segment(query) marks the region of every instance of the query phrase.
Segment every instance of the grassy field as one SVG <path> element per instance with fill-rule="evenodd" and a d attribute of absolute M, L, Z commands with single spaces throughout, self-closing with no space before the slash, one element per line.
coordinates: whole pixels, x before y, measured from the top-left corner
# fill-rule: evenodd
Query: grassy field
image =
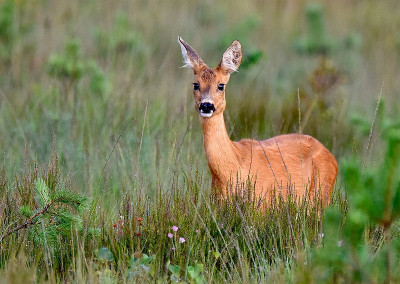
<path fill-rule="evenodd" d="M 135 283 L 158 282 L 207 283 L 400 283 L 400 241 L 398 216 L 400 212 L 400 142 L 398 114 L 400 109 L 400 2 L 394 1 L 299 1 L 122 1 L 0 0 L 0 147 L 2 156 L 0 182 L 0 283 Z M 244 61 L 227 86 L 226 126 L 232 141 L 243 138 L 266 139 L 277 134 L 297 132 L 313 135 L 331 150 L 339 162 L 340 172 L 330 208 L 313 207 L 310 201 L 276 200 L 263 212 L 241 199 L 220 201 L 210 198 L 211 178 L 203 151 L 201 127 L 193 106 L 191 70 L 183 69 L 178 34 L 191 45 L 211 68 L 217 65 L 224 51 L 235 38 L 242 43 Z"/>

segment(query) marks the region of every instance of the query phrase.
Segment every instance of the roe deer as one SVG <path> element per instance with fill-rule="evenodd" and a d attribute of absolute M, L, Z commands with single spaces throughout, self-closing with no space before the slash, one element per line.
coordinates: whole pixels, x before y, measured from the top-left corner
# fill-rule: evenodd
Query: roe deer
<path fill-rule="evenodd" d="M 192 69 L 194 76 L 193 90 L 196 110 L 199 114 L 203 135 L 203 143 L 206 157 L 212 176 L 212 188 L 217 190 L 222 197 L 228 194 L 229 186 L 238 182 L 243 185 L 250 180 L 254 185 L 254 193 L 257 198 L 269 200 L 271 191 L 280 194 L 286 199 L 288 192 L 293 192 L 296 197 L 312 197 L 319 192 L 324 204 L 328 204 L 337 175 L 337 162 L 333 155 L 317 140 L 311 136 L 300 134 L 290 134 L 277 136 L 264 141 L 245 139 L 235 142 L 231 141 L 226 130 L 223 113 L 226 107 L 225 94 L 225 87 L 232 73 L 238 69 L 242 58 L 241 44 L 236 39 L 224 53 L 218 66 L 212 70 L 205 64 L 193 48 L 188 45 L 179 35 L 178 40 L 180 44 L 185 65 L 184 66 Z"/>

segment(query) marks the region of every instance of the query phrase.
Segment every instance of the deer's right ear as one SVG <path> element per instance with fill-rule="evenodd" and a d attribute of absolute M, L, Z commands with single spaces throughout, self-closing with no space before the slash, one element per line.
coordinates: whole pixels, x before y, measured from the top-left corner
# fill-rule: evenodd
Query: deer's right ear
<path fill-rule="evenodd" d="M 222 59 L 218 67 L 219 68 L 226 72 L 226 74 L 230 74 L 234 72 L 239 68 L 242 58 L 242 54 L 241 45 L 239 41 L 235 40 L 225 52 L 223 55 Z"/>
<path fill-rule="evenodd" d="M 206 66 L 205 64 L 193 48 L 189 45 L 179 36 L 178 39 L 181 48 L 183 59 L 183 60 L 185 64 L 183 67 L 188 67 L 192 69 L 194 74 L 196 75 L 200 70 Z"/>

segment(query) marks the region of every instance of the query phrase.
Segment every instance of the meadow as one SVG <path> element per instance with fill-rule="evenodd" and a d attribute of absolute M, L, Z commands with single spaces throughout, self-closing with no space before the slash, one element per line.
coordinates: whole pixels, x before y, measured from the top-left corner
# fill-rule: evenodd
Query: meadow
<path fill-rule="evenodd" d="M 387 0 L 375 1 L 256 1 L 156 1 L 0 0 L 0 147 L 2 158 L 0 169 L 0 283 L 265 283 L 400 283 L 400 119 L 400 2 Z M 250 138 L 263 140 L 278 134 L 298 132 L 314 136 L 330 150 L 339 162 L 339 174 L 330 206 L 324 209 L 317 200 L 276 199 L 263 211 L 255 206 L 256 201 L 235 197 L 220 201 L 211 196 L 211 178 L 203 150 L 201 127 L 193 103 L 191 71 L 183 67 L 178 35 L 191 45 L 211 68 L 218 64 L 225 49 L 237 38 L 242 44 L 244 59 L 239 71 L 232 75 L 226 91 L 227 107 L 225 113 L 226 127 L 232 140 Z"/>

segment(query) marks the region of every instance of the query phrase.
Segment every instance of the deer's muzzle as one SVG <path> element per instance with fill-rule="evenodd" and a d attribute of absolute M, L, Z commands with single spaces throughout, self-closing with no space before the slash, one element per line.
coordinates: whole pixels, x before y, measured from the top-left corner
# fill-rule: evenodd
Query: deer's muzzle
<path fill-rule="evenodd" d="M 203 117 L 211 117 L 212 115 L 215 110 L 214 104 L 210 103 L 201 103 L 199 109 L 200 115 Z"/>

